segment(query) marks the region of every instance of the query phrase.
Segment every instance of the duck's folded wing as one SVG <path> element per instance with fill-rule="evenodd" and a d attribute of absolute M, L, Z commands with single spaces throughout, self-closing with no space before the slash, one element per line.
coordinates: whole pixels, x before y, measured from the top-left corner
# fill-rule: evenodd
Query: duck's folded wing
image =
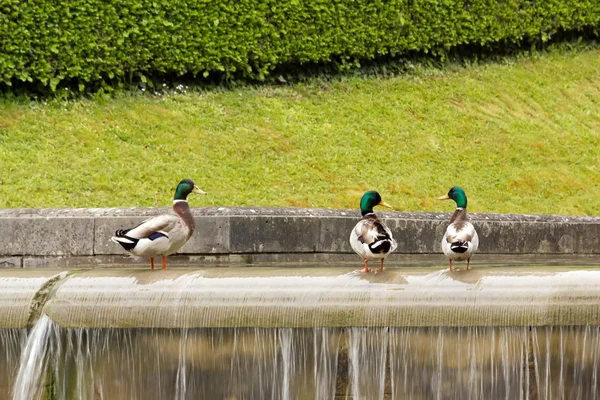
<path fill-rule="evenodd" d="M 358 238 L 362 243 L 371 244 L 376 240 L 377 236 L 377 230 L 374 224 L 374 221 L 370 219 L 364 219 L 357 224 L 354 229 L 355 233 Z"/>
<path fill-rule="evenodd" d="M 392 237 L 391 232 L 380 220 L 376 219 L 365 219 L 360 222 L 355 228 L 355 232 L 358 237 L 362 242 L 367 244 L 371 244 L 377 241 L 388 239 L 393 241 Z"/>
<path fill-rule="evenodd" d="M 168 233 L 176 225 L 178 221 L 178 217 L 169 215 L 163 215 L 151 218 L 143 222 L 139 225 L 132 229 L 127 232 L 128 236 L 141 239 L 142 238 L 146 238 L 158 232 L 165 234 L 166 237 Z"/>

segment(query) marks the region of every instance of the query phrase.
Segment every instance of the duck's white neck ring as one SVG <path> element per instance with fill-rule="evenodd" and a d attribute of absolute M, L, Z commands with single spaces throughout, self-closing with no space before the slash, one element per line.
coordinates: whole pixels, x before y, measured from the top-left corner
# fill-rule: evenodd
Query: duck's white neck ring
<path fill-rule="evenodd" d="M 181 202 L 186 202 L 187 204 L 187 200 L 178 199 L 174 199 L 176 200 L 173 200 L 173 204 L 175 204 Z"/>
<path fill-rule="evenodd" d="M 463 210 L 465 209 L 461 207 L 457 207 L 456 210 Z"/>

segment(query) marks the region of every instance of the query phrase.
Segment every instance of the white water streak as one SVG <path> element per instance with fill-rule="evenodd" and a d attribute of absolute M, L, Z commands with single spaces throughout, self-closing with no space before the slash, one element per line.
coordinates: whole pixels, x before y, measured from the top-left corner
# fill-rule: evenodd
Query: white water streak
<path fill-rule="evenodd" d="M 35 400 L 41 397 L 45 382 L 48 363 L 48 356 L 49 337 L 52 331 L 52 320 L 47 316 L 44 313 L 38 320 L 30 332 L 26 345 L 21 356 L 21 362 L 15 383 L 13 389 L 13 400 Z"/>

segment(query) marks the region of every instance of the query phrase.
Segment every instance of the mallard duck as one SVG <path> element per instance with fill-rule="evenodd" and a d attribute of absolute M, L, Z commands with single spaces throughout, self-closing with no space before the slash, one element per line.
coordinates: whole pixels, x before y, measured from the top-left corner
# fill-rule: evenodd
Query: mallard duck
<path fill-rule="evenodd" d="M 438 200 L 444 200 L 451 199 L 456 202 L 457 207 L 450 220 L 450 222 L 442 239 L 442 249 L 445 255 L 449 258 L 450 270 L 453 270 L 452 261 L 467 261 L 467 265 L 466 270 L 469 270 L 470 258 L 477 251 L 479 242 L 477 233 L 473 225 L 469 222 L 467 214 L 467 198 L 463 189 L 457 186 L 451 188 L 447 195 L 439 197 Z"/>
<path fill-rule="evenodd" d="M 391 208 L 390 205 L 383 201 L 379 193 L 375 191 L 367 191 L 362 197 L 360 203 L 360 208 L 363 219 L 357 223 L 351 233 L 349 240 L 352 248 L 357 254 L 363 258 L 364 267 L 360 272 L 369 272 L 368 261 L 377 260 L 381 260 L 381 264 L 379 271 L 384 271 L 384 258 L 397 248 L 397 243 L 393 238 L 390 229 L 374 214 L 373 207 L 380 205 Z"/>
<path fill-rule="evenodd" d="M 173 203 L 173 210 L 176 215 L 168 214 L 157 216 L 149 219 L 134 228 L 117 230 L 114 237 L 110 237 L 112 241 L 119 244 L 127 251 L 137 256 L 150 257 L 150 267 L 154 270 L 154 257 L 162 255 L 162 269 L 166 269 L 166 257 L 176 252 L 189 240 L 195 229 L 195 223 L 186 197 L 192 192 L 205 195 L 207 193 L 199 189 L 191 179 L 184 179 L 178 185 L 175 192 Z"/>

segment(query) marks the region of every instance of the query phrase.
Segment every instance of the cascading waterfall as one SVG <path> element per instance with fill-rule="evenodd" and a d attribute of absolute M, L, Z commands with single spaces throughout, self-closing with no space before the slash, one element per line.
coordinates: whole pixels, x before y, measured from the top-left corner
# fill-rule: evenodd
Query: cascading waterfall
<path fill-rule="evenodd" d="M 13 400 L 33 400 L 41 398 L 43 393 L 46 381 L 46 375 L 49 359 L 48 355 L 52 341 L 50 339 L 52 331 L 52 321 L 46 315 L 42 315 L 35 324 L 30 333 L 22 353 L 18 373 L 13 386 Z"/>
<path fill-rule="evenodd" d="M 599 400 L 600 330 L 596 325 L 600 315 L 600 271 L 550 271 L 498 272 L 479 268 L 469 274 L 391 271 L 375 275 L 341 274 L 333 269 L 303 271 L 288 269 L 279 273 L 260 269 L 145 272 L 127 271 L 86 271 L 59 281 L 63 275 L 44 272 L 54 283 L 8 278 L 2 294 L 9 300 L 0 312 L 6 328 L 0 331 L 0 348 L 5 355 L 0 366 L 0 382 L 16 400 L 125 399 L 345 399 L 496 399 L 547 400 L 562 399 Z M 40 312 L 42 316 L 30 327 Z"/>
<path fill-rule="evenodd" d="M 27 340 L 27 329 L 20 329 L 14 328 L 12 329 L 0 329 L 0 393 L 10 394 L 19 369 L 19 362 L 22 350 L 26 346 Z"/>
<path fill-rule="evenodd" d="M 537 393 L 540 399 L 569 399 L 596 400 L 600 398 L 599 372 L 600 362 L 600 328 L 588 326 L 580 328 L 569 327 L 563 328 L 546 327 L 538 328 L 532 328 L 532 339 Z"/>
<path fill-rule="evenodd" d="M 470 328 L 395 328 L 390 331 L 390 371 L 392 398 L 399 399 L 421 398 L 434 399 L 522 399 L 526 397 L 526 383 L 527 328 Z"/>
<path fill-rule="evenodd" d="M 195 398 L 245 398 L 268 399 L 297 398 L 300 393 L 304 398 L 331 398 L 335 392 L 336 369 L 339 333 L 334 329 L 263 329 L 259 328 L 189 329 L 59 329 L 54 339 L 58 343 L 50 347 L 56 352 L 51 356 L 55 361 L 54 369 L 55 395 L 58 399 L 125 398 L 129 399 L 166 398 L 188 399 Z"/>
<path fill-rule="evenodd" d="M 350 328 L 347 332 L 350 385 L 350 393 L 353 398 L 358 399 L 372 399 L 383 398 L 385 390 L 386 367 L 388 340 L 388 328 Z"/>
<path fill-rule="evenodd" d="M 598 327 L 553 327 L 544 328 L 510 327 L 485 328 L 479 327 L 453 328 L 279 328 L 147 329 L 65 329 L 56 326 L 43 315 L 30 333 L 14 388 L 13 400 L 39 399 L 44 391 L 52 391 L 52 399 L 171 399 L 216 398 L 279 399 L 332 399 L 336 397 L 355 399 L 525 399 L 599 399 L 598 370 L 600 366 L 600 333 Z"/>

